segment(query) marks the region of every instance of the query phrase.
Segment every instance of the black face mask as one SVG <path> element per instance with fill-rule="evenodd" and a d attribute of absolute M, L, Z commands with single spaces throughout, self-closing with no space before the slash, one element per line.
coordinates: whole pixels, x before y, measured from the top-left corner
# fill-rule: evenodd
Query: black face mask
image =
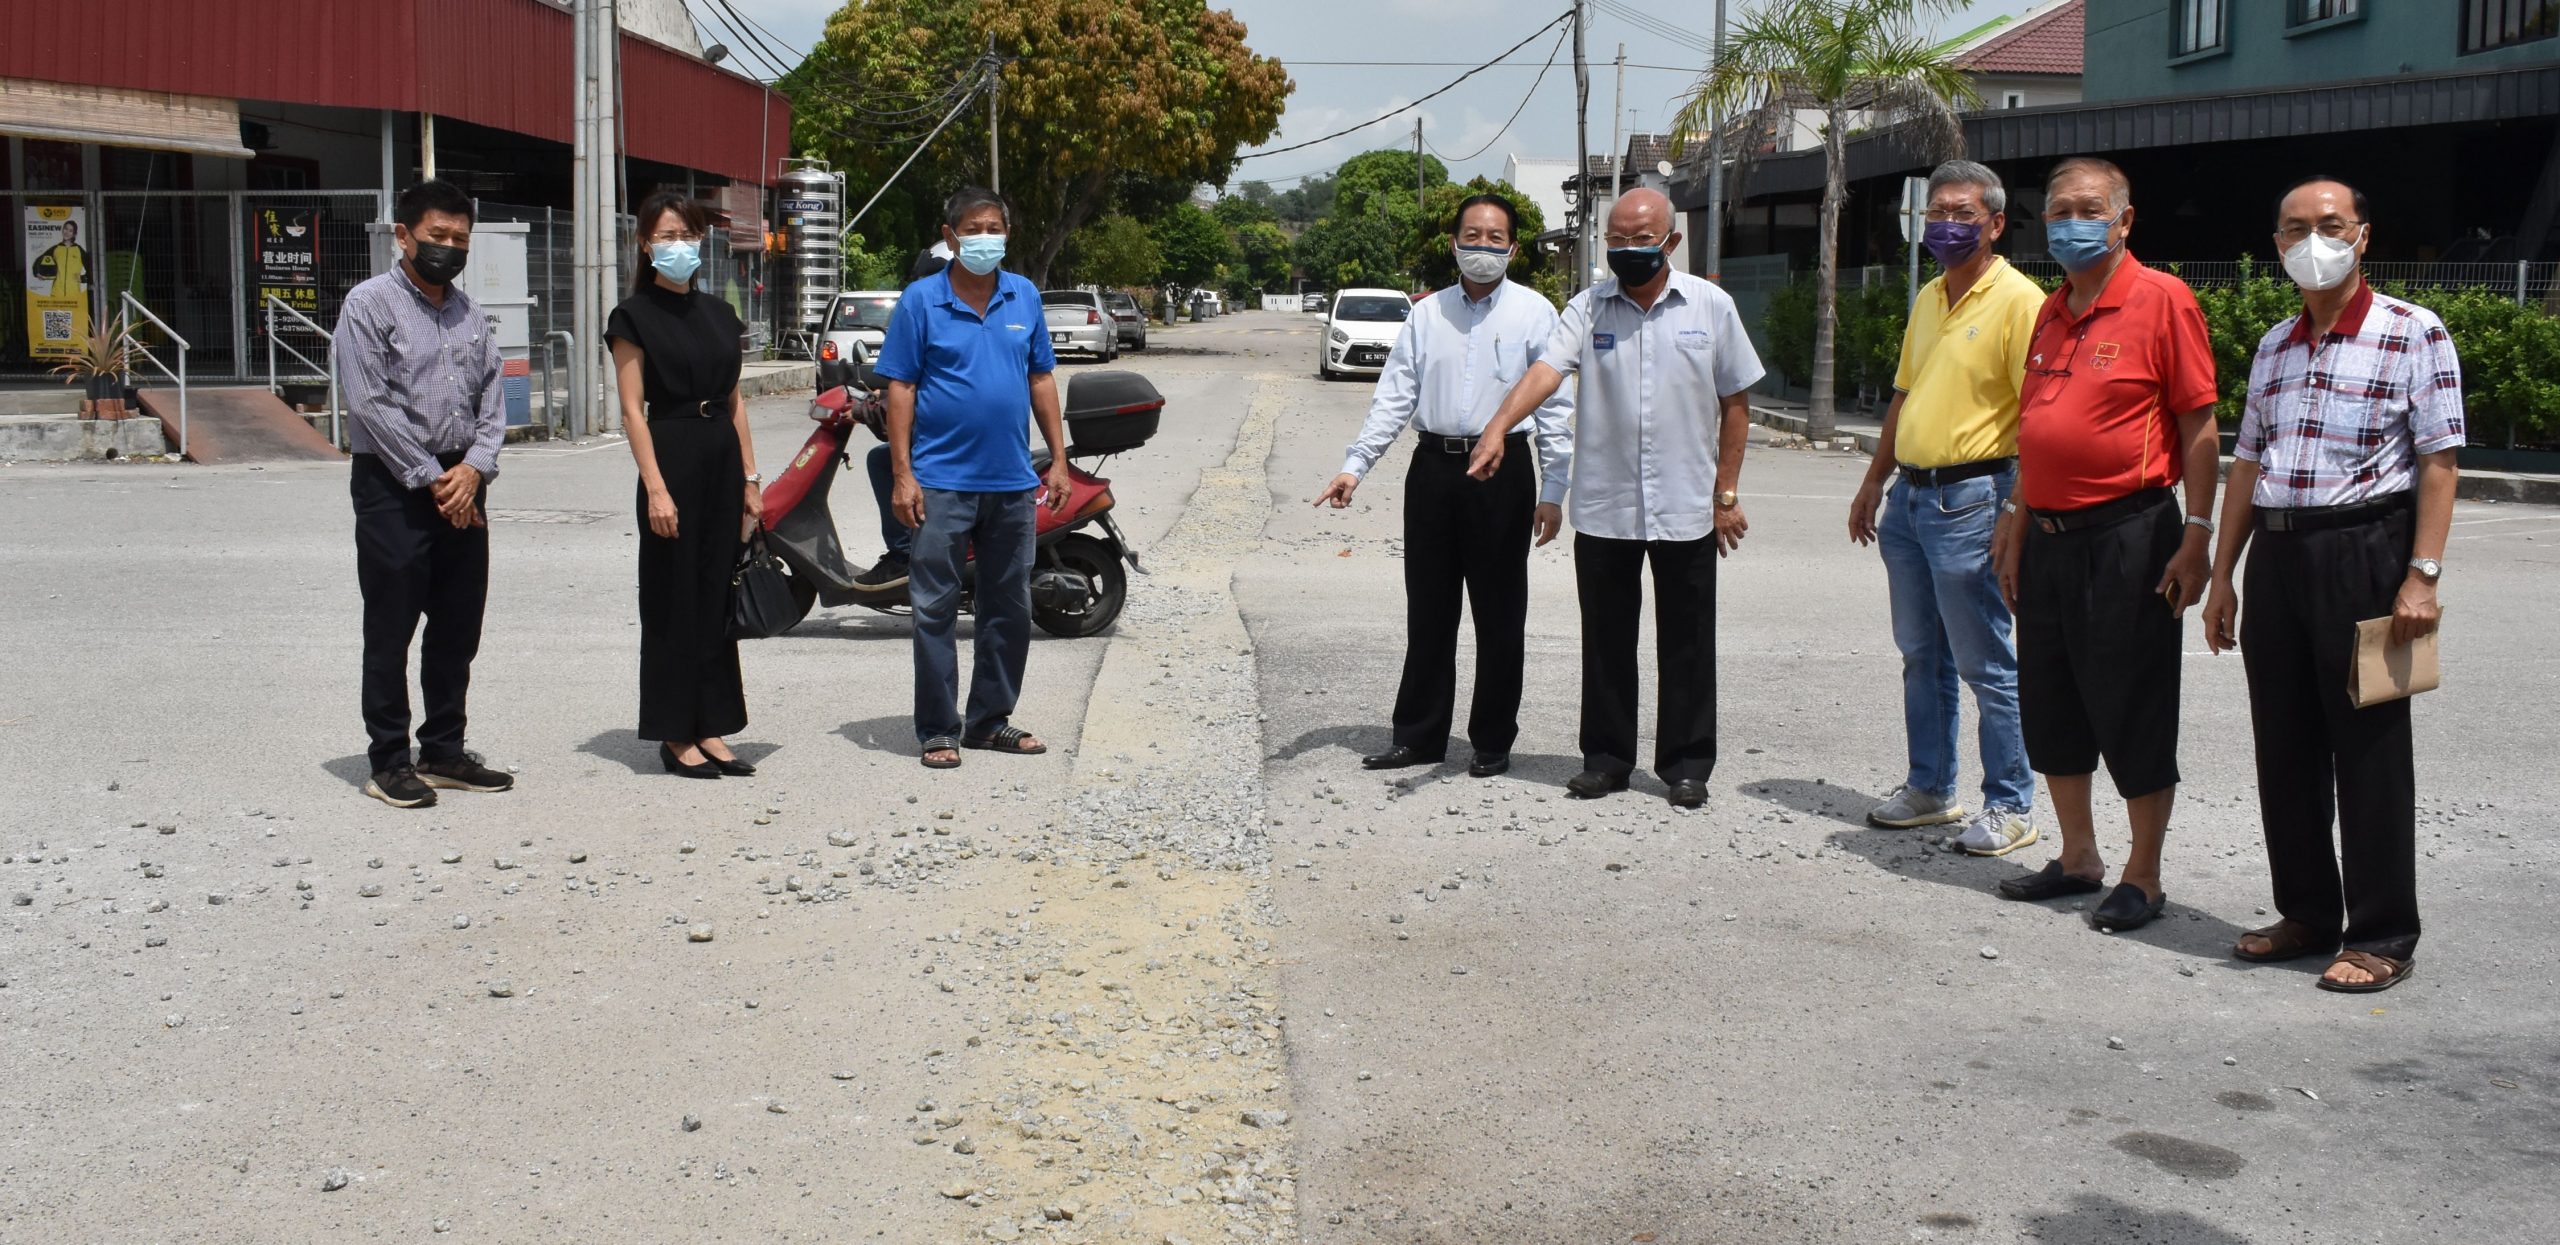
<path fill-rule="evenodd" d="M 412 263 L 418 277 L 427 284 L 449 286 L 463 272 L 469 254 L 466 249 L 422 241 L 416 242 Z"/>
<path fill-rule="evenodd" d="M 1612 248 L 1607 253 L 1607 265 L 1625 287 L 1641 287 L 1649 283 L 1662 271 L 1666 261 L 1661 247 L 1647 249 L 1625 248 Z"/>

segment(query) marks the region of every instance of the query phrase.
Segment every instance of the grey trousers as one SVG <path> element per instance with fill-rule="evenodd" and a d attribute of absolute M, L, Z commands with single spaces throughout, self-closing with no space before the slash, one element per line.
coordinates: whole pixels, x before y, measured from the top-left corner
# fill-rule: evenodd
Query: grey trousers
<path fill-rule="evenodd" d="M 1024 676 L 1031 630 L 1030 578 L 1036 554 L 1034 492 L 975 493 L 924 490 L 924 523 L 914 532 L 910 565 L 917 739 L 920 743 L 943 735 L 982 739 L 1009 724 Z M 956 627 L 964 580 L 974 559 L 976 616 L 973 669 L 965 725 L 959 708 Z"/>

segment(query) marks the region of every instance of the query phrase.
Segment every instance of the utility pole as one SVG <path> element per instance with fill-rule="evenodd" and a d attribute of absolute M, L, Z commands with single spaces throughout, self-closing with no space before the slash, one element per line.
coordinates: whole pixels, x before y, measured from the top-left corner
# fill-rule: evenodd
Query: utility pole
<path fill-rule="evenodd" d="M 612 389 L 602 350 L 602 330 L 607 309 L 612 305 L 617 273 L 620 170 L 618 104 L 619 31 L 614 0 L 576 0 L 574 11 L 575 57 L 573 148 L 572 329 L 571 369 L 573 433 L 584 435 L 610 425 L 612 412 L 597 405 Z"/>
<path fill-rule="evenodd" d="M 1000 111 L 1002 62 L 997 59 L 995 37 L 992 33 L 989 38 L 988 63 L 991 85 L 989 97 L 989 190 L 1001 195 L 1000 136 Z"/>
<path fill-rule="evenodd" d="M 1418 112 L 1415 121 L 1414 137 L 1417 178 L 1417 219 L 1424 213 L 1425 184 L 1423 122 Z"/>
<path fill-rule="evenodd" d="M 1615 62 L 1616 83 L 1613 110 L 1610 156 L 1612 163 L 1612 202 L 1623 195 L 1624 151 L 1625 145 L 1621 137 L 1621 121 L 1625 115 L 1623 101 L 1625 57 L 1625 47 L 1622 41 L 1617 47 Z"/>
<path fill-rule="evenodd" d="M 1725 178 L 1723 142 L 1723 121 L 1719 108 L 1710 107 L 1711 121 L 1708 220 L 1706 232 L 1705 274 L 1709 280 L 1720 282 L 1723 245 Z M 1726 21 L 1726 0 L 1716 0 L 1710 69 L 1722 58 Z"/>
<path fill-rule="evenodd" d="M 1572 16 L 1572 35 L 1576 92 L 1576 159 L 1574 169 L 1578 214 L 1572 290 L 1578 292 L 1588 285 L 1590 267 L 1592 227 L 1592 188 L 1588 175 L 1588 136 L 1587 113 L 1589 93 L 1588 67 L 1585 48 L 1586 0 L 1575 0 Z"/>

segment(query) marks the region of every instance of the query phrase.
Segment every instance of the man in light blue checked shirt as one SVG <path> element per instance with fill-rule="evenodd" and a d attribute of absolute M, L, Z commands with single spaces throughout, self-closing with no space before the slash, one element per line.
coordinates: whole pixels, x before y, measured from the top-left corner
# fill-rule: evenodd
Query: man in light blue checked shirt
<path fill-rule="evenodd" d="M 467 260 L 474 206 L 458 187 L 430 180 L 402 192 L 393 213 L 401 263 L 348 292 L 331 347 L 349 409 L 358 576 L 364 602 L 362 708 L 370 743 L 367 794 L 399 809 L 433 806 L 438 788 L 487 792 L 510 789 L 512 776 L 488 768 L 465 752 L 466 698 L 485 608 L 489 550 L 484 508 L 505 426 L 499 352 L 479 306 L 454 284 Z M 422 617 L 426 621 L 420 676 L 426 712 L 411 756 L 408 652 Z"/>
<path fill-rule="evenodd" d="M 1439 764 L 1453 727 L 1458 627 L 1462 605 L 1472 606 L 1478 647 L 1469 731 L 1472 776 L 1489 778 L 1507 771 L 1522 695 L 1530 549 L 1557 536 L 1570 467 L 1570 397 L 1554 395 L 1534 411 L 1542 469 L 1534 476 L 1525 451 L 1480 482 L 1466 473 L 1476 441 L 1514 383 L 1544 355 L 1558 317 L 1543 295 L 1504 278 L 1515 253 L 1516 210 L 1499 195 L 1479 194 L 1461 203 L 1453 241 L 1461 283 L 1417 301 L 1384 366 L 1365 426 L 1316 504 L 1345 507 L 1364 477 L 1409 423 L 1416 425 L 1418 445 L 1405 481 L 1404 571 L 1408 603 L 1408 646 L 1393 715 L 1392 747 L 1363 761 L 1372 770 Z M 1513 436 L 1526 451 L 1529 433 Z"/>

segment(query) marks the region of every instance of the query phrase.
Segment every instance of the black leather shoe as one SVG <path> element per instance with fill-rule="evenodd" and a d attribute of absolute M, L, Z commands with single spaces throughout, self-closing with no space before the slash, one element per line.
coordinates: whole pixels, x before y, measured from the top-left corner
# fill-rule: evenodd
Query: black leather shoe
<path fill-rule="evenodd" d="M 1476 752 L 1467 773 L 1473 778 L 1488 778 L 1498 776 L 1507 772 L 1511 764 L 1508 752 L 1498 753 Z"/>
<path fill-rule="evenodd" d="M 1568 794 L 1576 798 L 1595 799 L 1611 793 L 1626 790 L 1629 784 L 1629 776 L 1621 773 L 1616 774 L 1595 770 L 1587 770 L 1566 783 Z"/>
<path fill-rule="evenodd" d="M 734 757 L 726 759 L 710 755 L 706 751 L 705 756 L 707 762 L 716 768 L 724 775 L 732 777 L 752 777 L 757 771 L 756 766 Z"/>
<path fill-rule="evenodd" d="M 2060 862 L 2050 860 L 2039 872 L 2003 879 L 1997 883 L 1997 892 L 2005 899 L 2024 902 L 2039 902 L 2074 895 L 2097 892 L 2104 889 L 2103 881 L 2084 878 L 2066 872 Z"/>
<path fill-rule="evenodd" d="M 707 761 L 695 764 L 685 764 L 678 759 L 670 744 L 662 743 L 660 753 L 663 767 L 667 773 L 695 779 L 718 779 L 721 775 L 721 769 Z"/>
<path fill-rule="evenodd" d="M 2148 895 L 2137 885 L 2122 882 L 2089 915 L 2089 923 L 2095 928 L 2106 931 L 2121 932 L 2140 928 L 2159 916 L 2165 905 L 2165 892 L 2156 897 Z"/>
<path fill-rule="evenodd" d="M 1696 809 L 1704 806 L 1708 797 L 1707 786 L 1702 780 L 1688 779 L 1671 784 L 1666 795 L 1671 806 L 1686 809 Z"/>
<path fill-rule="evenodd" d="M 1425 753 L 1413 748 L 1399 745 L 1385 752 L 1364 757 L 1362 763 L 1363 768 L 1369 770 L 1384 770 L 1406 768 L 1439 764 L 1446 758 L 1444 753 Z"/>

